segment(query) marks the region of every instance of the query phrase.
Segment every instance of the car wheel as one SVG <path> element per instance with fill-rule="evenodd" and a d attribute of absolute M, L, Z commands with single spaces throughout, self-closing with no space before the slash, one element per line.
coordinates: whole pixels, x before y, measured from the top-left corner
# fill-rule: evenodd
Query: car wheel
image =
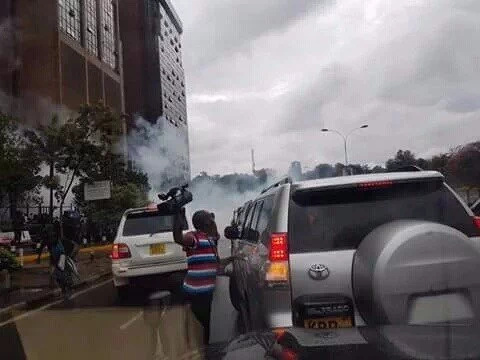
<path fill-rule="evenodd" d="M 116 287 L 117 297 L 120 301 L 125 301 L 129 298 L 130 290 L 128 286 L 119 286 L 121 287 Z"/>
<path fill-rule="evenodd" d="M 229 285 L 229 290 L 230 300 L 232 304 L 233 307 L 239 312 L 240 312 L 240 307 L 241 297 L 237 287 L 235 283 L 235 279 L 234 278 L 230 278 Z"/>

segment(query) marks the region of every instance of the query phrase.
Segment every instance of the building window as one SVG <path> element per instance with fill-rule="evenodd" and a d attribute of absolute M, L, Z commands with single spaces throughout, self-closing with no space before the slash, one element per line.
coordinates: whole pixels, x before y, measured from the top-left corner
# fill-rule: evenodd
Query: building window
<path fill-rule="evenodd" d="M 79 41 L 81 40 L 81 27 L 80 4 L 80 0 L 58 0 L 59 23 L 59 27 L 61 31 L 73 38 L 74 40 Z"/>
<path fill-rule="evenodd" d="M 92 54 L 96 56 L 98 55 L 98 47 L 97 24 L 97 15 L 96 0 L 86 0 L 86 24 L 87 28 L 86 41 L 86 47 L 88 51 Z"/>
<path fill-rule="evenodd" d="M 116 15 L 115 8 L 111 0 L 101 0 L 102 12 L 102 22 L 103 40 L 102 47 L 103 61 L 115 70 L 117 67 L 116 40 L 115 27 L 115 17 Z"/>

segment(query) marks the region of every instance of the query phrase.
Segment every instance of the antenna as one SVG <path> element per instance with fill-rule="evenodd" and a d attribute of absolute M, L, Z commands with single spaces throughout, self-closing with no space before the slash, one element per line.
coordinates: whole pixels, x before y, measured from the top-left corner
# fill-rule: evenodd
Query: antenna
<path fill-rule="evenodd" d="M 255 162 L 254 153 L 254 149 L 251 149 L 251 153 L 252 169 L 252 174 L 255 174 Z"/>

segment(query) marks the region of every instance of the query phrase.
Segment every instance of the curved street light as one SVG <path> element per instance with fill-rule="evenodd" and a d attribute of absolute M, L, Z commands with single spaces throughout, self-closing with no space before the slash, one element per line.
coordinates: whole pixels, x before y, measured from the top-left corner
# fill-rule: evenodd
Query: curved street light
<path fill-rule="evenodd" d="M 344 141 L 345 165 L 346 168 L 348 168 L 348 160 L 347 141 L 349 136 L 355 131 L 363 129 L 368 128 L 368 124 L 365 124 L 357 128 L 355 128 L 350 131 L 345 135 L 338 131 L 334 129 L 323 128 L 321 131 L 324 132 L 332 132 L 337 134 L 341 136 Z"/>

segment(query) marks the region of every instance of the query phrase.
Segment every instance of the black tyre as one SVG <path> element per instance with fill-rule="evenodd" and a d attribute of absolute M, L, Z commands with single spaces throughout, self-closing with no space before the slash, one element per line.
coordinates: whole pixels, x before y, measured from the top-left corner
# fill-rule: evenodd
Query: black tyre
<path fill-rule="evenodd" d="M 229 280 L 229 293 L 231 302 L 233 307 L 239 312 L 241 308 L 240 304 L 241 300 L 241 297 L 235 282 L 235 280 L 232 276 Z"/>
<path fill-rule="evenodd" d="M 128 286 L 119 286 L 121 287 L 116 287 L 117 297 L 120 301 L 127 301 L 130 295 L 129 289 L 130 290 Z"/>

